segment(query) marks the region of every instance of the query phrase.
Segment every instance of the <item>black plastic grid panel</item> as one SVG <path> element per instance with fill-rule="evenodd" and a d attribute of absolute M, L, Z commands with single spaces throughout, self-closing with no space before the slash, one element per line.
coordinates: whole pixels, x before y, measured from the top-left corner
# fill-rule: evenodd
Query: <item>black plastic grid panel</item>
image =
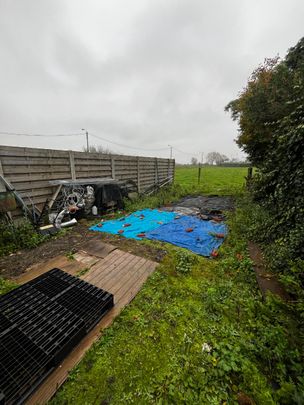
<path fill-rule="evenodd" d="M 3 302 L 0 301 L 0 310 L 2 315 L 26 335 L 47 354 L 55 356 L 67 344 L 69 344 L 69 339 L 75 335 L 83 337 L 86 331 L 83 320 L 63 306 L 59 304 L 55 301 L 51 301 L 47 296 L 31 287 L 27 284 L 13 291 L 8 299 Z"/>
<path fill-rule="evenodd" d="M 59 269 L 54 269 L 46 273 L 3 296 L 0 299 L 0 394 L 4 395 L 4 399 L 0 397 L 0 403 L 11 404 L 22 403 L 32 391 L 83 337 L 113 306 L 113 295 L 66 273 Z"/>
<path fill-rule="evenodd" d="M 1 387 L 5 397 L 5 403 L 18 403 L 20 399 L 32 386 L 35 382 L 43 376 L 49 368 L 50 358 L 36 345 L 25 335 L 15 327 L 2 336 L 0 340 L 0 348 L 1 356 L 0 365 Z"/>
<path fill-rule="evenodd" d="M 99 314 L 104 313 L 113 307 L 113 295 L 91 284 L 65 273 L 58 269 L 53 269 L 31 282 L 31 286 L 47 295 L 51 298 L 55 298 L 56 301 L 75 314 L 81 317 L 85 321 L 86 329 L 88 332 L 100 319 Z M 55 297 L 54 293 L 60 285 L 67 287 L 66 288 L 63 293 L 58 293 Z"/>

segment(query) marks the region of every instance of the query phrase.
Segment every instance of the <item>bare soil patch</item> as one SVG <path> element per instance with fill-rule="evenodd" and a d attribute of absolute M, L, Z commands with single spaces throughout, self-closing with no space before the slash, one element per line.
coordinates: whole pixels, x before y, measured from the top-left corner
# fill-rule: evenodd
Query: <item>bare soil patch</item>
<path fill-rule="evenodd" d="M 84 244 L 91 240 L 96 239 L 102 240 L 110 243 L 118 247 L 122 250 L 159 262 L 164 256 L 166 252 L 160 249 L 140 243 L 135 240 L 130 240 L 119 236 L 115 236 L 90 231 L 87 223 L 79 223 L 74 227 L 69 229 L 65 235 L 61 236 L 51 237 L 43 243 L 35 248 L 22 250 L 8 256 L 0 258 L 0 275 L 7 278 L 15 278 L 21 275 L 27 268 L 36 264 L 53 258 L 62 254 L 72 254 L 80 250 Z"/>
<path fill-rule="evenodd" d="M 254 263 L 254 269 L 256 276 L 257 282 L 264 298 L 265 298 L 268 292 L 272 293 L 279 296 L 282 300 L 287 301 L 291 299 L 289 295 L 273 273 L 266 270 L 263 256 L 262 251 L 258 245 L 253 242 L 249 242 L 248 246 L 249 250 L 250 257 Z"/>

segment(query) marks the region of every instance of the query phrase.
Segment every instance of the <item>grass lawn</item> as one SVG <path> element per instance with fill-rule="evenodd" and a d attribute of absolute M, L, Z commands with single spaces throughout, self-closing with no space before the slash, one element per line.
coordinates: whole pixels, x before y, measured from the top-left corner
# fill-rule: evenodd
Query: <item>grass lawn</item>
<path fill-rule="evenodd" d="M 273 297 L 262 302 L 248 254 L 245 233 L 248 206 L 236 210 L 228 220 L 230 231 L 217 259 L 209 259 L 197 256 L 179 248 L 166 244 L 167 254 L 157 269 L 134 300 L 104 333 L 100 339 L 89 351 L 81 363 L 72 371 L 68 380 L 53 399 L 52 404 L 234 404 L 248 397 L 258 405 L 302 403 L 301 382 L 302 365 L 297 336 L 297 323 L 292 308 Z M 218 194 L 240 193 L 246 168 L 212 168 L 203 168 L 203 181 L 200 187 L 195 186 L 195 168 L 176 169 L 176 186 L 170 191 L 137 202 L 129 207 L 130 211 L 147 206 L 155 206 L 189 193 L 201 191 Z M 142 241 L 138 243 L 148 244 L 153 242 Z"/>
<path fill-rule="evenodd" d="M 199 186 L 198 183 L 198 167 L 177 167 L 175 175 L 175 183 L 178 184 L 196 189 L 199 188 L 203 193 L 226 194 L 233 194 L 241 190 L 245 183 L 244 177 L 247 175 L 247 167 L 227 167 L 205 166 L 201 168 L 201 178 Z"/>
<path fill-rule="evenodd" d="M 201 185 L 197 187 L 194 168 L 178 168 L 176 172 L 175 185 L 170 191 L 162 190 L 158 195 L 136 201 L 127 207 L 130 211 L 145 207 L 154 207 L 191 193 L 205 193 L 238 195 L 238 208 L 228 218 L 229 234 L 216 259 L 207 259 L 171 245 L 139 240 L 138 244 L 152 244 L 166 250 L 167 254 L 141 291 L 88 352 L 83 360 L 71 373 L 67 381 L 51 401 L 52 405 L 71 404 L 80 405 L 103 404 L 204 404 L 208 405 L 233 404 L 303 404 L 303 349 L 298 330 L 299 326 L 293 307 L 272 296 L 263 302 L 257 285 L 247 247 L 248 214 L 252 207 L 242 194 L 246 168 L 211 168 L 203 168 Z"/>

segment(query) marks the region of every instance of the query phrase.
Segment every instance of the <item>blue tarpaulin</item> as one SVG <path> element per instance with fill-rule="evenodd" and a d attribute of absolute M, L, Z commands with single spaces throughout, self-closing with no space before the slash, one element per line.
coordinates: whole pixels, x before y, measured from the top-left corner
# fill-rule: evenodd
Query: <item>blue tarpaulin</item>
<path fill-rule="evenodd" d="M 217 250 L 223 242 L 224 238 L 217 236 L 223 236 L 227 234 L 227 228 L 225 224 L 221 223 L 221 224 L 210 221 L 204 221 L 192 216 L 183 216 L 178 219 L 176 219 L 151 231 L 146 234 L 146 238 L 154 240 L 158 240 L 176 245 L 180 247 L 186 248 L 200 255 L 206 256 L 210 256 L 213 250 Z"/>
<path fill-rule="evenodd" d="M 113 220 L 104 221 L 91 227 L 90 230 L 121 235 L 125 237 L 139 240 L 145 238 L 167 242 L 190 250 L 200 255 L 206 256 L 210 256 L 213 250 L 217 250 L 223 242 L 224 238 L 218 236 L 223 236 L 227 234 L 227 226 L 222 223 L 216 223 L 212 221 L 207 221 L 201 220 L 193 216 L 181 216 L 174 212 L 161 211 L 156 209 L 143 209 L 135 212 L 127 216 Z"/>
<path fill-rule="evenodd" d="M 91 227 L 90 230 L 109 233 L 114 234 L 120 234 L 127 238 L 131 238 L 139 240 L 146 236 L 142 235 L 140 238 L 139 234 L 145 234 L 150 231 L 162 225 L 172 221 L 176 217 L 177 213 L 171 212 L 162 211 L 155 209 L 143 209 L 135 212 L 127 216 L 118 219 L 106 221 Z"/>

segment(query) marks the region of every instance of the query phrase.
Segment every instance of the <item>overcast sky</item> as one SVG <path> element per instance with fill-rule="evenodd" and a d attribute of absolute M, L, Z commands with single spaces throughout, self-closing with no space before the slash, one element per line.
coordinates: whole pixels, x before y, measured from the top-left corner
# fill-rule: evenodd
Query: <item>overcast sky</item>
<path fill-rule="evenodd" d="M 107 147 L 114 152 L 169 157 L 169 144 L 174 147 L 173 153 L 178 162 L 187 162 L 194 156 L 215 150 L 232 157 L 243 156 L 233 141 L 238 129 L 224 110 L 225 105 L 237 96 L 253 69 L 267 57 L 282 55 L 304 35 L 304 0 L 66 0 L 0 0 L 0 131 L 17 133 L 54 134 L 80 133 L 83 127 L 91 133 L 90 143 Z M 55 137 L 28 137 L 0 134 L 0 144 L 81 150 L 85 143 L 85 136 Z M 96 135 L 120 144 L 149 150 L 130 149 L 98 140 Z"/>

